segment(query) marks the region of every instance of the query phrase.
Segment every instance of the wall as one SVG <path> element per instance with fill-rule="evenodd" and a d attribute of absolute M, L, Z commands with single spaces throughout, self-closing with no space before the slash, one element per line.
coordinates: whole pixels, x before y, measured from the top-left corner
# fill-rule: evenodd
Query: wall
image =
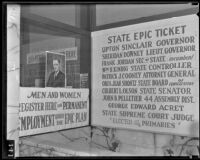
<path fill-rule="evenodd" d="M 104 149 L 106 148 L 108 150 L 119 153 L 125 153 L 130 154 L 134 156 L 190 156 L 194 155 L 199 156 L 199 138 L 195 137 L 188 137 L 172 135 L 154 133 L 146 132 L 142 132 L 138 131 L 121 129 L 112 128 L 98 127 L 100 126 L 96 127 L 93 127 L 92 132 L 93 132 L 92 143 L 101 148 Z"/>
<path fill-rule="evenodd" d="M 100 127 L 83 127 L 83 128 L 61 131 L 53 132 L 51 133 L 20 138 L 20 144 L 19 142 L 20 151 L 19 155 L 24 157 L 29 156 L 190 156 L 198 156 L 199 154 L 198 150 L 199 142 L 197 138 L 193 138 L 170 135 L 159 134 L 144 132 L 129 130 L 119 129 Z"/>
<path fill-rule="evenodd" d="M 10 140 L 15 140 L 15 156 L 19 156 L 18 139 L 19 136 L 18 131 L 18 118 L 19 118 L 18 114 L 19 94 L 19 66 L 20 66 L 19 62 L 20 48 L 19 44 L 20 42 L 19 38 L 20 32 L 20 6 L 18 5 L 8 5 L 7 8 L 7 139 Z"/>

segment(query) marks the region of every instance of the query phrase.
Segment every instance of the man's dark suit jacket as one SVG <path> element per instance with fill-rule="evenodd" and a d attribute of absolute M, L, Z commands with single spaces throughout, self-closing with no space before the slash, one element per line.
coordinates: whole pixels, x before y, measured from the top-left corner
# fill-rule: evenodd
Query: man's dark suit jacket
<path fill-rule="evenodd" d="M 49 77 L 47 84 L 47 87 L 65 87 L 65 74 L 60 71 L 59 72 L 56 77 L 54 81 L 54 76 L 55 72 L 52 72 Z"/>

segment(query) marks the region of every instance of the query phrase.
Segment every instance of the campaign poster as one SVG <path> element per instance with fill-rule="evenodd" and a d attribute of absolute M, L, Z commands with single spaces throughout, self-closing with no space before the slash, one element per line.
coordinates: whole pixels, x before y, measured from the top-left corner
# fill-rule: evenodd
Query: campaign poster
<path fill-rule="evenodd" d="M 66 80 L 65 71 L 66 67 L 64 66 L 66 65 L 65 58 L 65 54 L 51 52 L 47 51 L 46 54 L 46 67 L 45 72 L 46 70 L 45 79 L 45 87 L 57 87 L 64 88 L 66 84 Z"/>
<path fill-rule="evenodd" d="M 55 88 L 46 88 L 20 87 L 20 92 L 19 115 L 19 137 L 50 132 L 66 129 L 80 127 L 89 125 L 89 89 L 85 89 Z"/>
<path fill-rule="evenodd" d="M 92 125 L 96 125 L 108 127 L 131 129 L 144 131 L 187 136 L 199 136 L 199 19 L 197 15 L 188 15 L 186 16 L 176 17 L 121 27 L 92 32 L 92 121 Z"/>

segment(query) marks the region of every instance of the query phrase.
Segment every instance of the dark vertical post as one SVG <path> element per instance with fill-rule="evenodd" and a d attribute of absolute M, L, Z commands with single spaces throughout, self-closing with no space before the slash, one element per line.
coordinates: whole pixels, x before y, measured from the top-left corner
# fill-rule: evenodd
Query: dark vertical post
<path fill-rule="evenodd" d="M 26 87 L 28 85 L 25 79 L 26 75 L 26 67 L 23 65 L 26 65 L 26 55 L 29 51 L 29 47 L 30 39 L 29 35 L 30 31 L 29 30 L 29 25 L 24 21 L 26 21 L 23 17 L 22 15 L 25 14 L 29 13 L 30 7 L 29 9 L 29 5 L 21 5 L 21 8 L 20 23 L 21 21 L 20 26 L 20 87 Z"/>
<path fill-rule="evenodd" d="M 96 26 L 96 5 L 90 5 L 90 30 L 91 32 L 94 31 L 94 30 Z"/>
<path fill-rule="evenodd" d="M 91 125 L 91 36 L 80 36 L 80 74 L 83 73 L 88 73 L 88 79 L 89 97 L 89 125 Z M 90 5 L 80 5 L 80 28 L 85 30 L 90 31 L 91 25 L 91 18 Z"/>
<path fill-rule="evenodd" d="M 92 98 L 91 100 L 92 94 L 92 75 L 91 77 L 92 71 L 91 65 L 92 59 L 92 38 L 90 35 L 90 39 L 89 43 L 90 45 L 89 52 L 90 50 L 89 54 L 90 53 L 88 58 L 90 62 L 89 63 L 90 68 L 89 73 L 88 80 L 89 78 L 89 87 L 90 93 L 89 97 L 90 109 L 89 111 L 90 115 L 89 124 L 91 127 L 92 123 L 91 125 L 92 113 Z M 89 31 L 92 32 L 96 26 L 96 5 L 92 4 L 94 5 L 90 5 L 89 8 Z M 92 137 L 92 126 L 91 128 L 91 139 Z"/>

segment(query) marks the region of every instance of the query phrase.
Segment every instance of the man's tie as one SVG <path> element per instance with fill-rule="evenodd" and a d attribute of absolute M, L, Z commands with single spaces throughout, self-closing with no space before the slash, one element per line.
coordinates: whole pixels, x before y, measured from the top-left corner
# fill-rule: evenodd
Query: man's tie
<path fill-rule="evenodd" d="M 54 81 L 56 79 L 57 73 L 55 73 L 54 76 Z"/>

